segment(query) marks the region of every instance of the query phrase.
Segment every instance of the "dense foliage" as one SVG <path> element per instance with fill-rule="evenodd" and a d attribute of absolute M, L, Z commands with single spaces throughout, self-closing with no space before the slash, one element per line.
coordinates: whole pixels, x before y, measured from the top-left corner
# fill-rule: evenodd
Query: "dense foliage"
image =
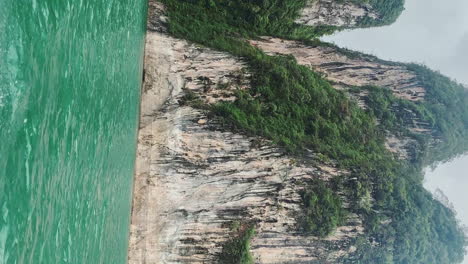
<path fill-rule="evenodd" d="M 176 5 L 179 10 L 185 12 L 192 11 L 196 17 L 202 21 L 210 21 L 215 23 L 211 27 L 203 29 L 226 29 L 230 31 L 234 28 L 236 33 L 246 35 L 268 35 L 292 39 L 309 39 L 320 35 L 333 33 L 340 28 L 325 25 L 314 27 L 298 24 L 294 22 L 298 15 L 300 10 L 307 4 L 308 0 L 297 0 L 293 1 L 277 0 L 239 0 L 235 1 L 229 0 L 183 0 L 178 2 L 168 1 L 164 1 L 170 5 Z M 404 0 L 355 0 L 351 2 L 370 5 L 380 16 L 376 19 L 366 17 L 360 22 L 360 26 L 366 26 L 387 25 L 393 23 L 398 17 L 404 9 Z"/>
<path fill-rule="evenodd" d="M 315 235 L 322 237 L 326 236 L 333 232 L 336 228 L 344 223 L 346 215 L 342 205 L 341 198 L 328 187 L 327 187 L 323 181 L 315 180 L 307 190 L 302 195 L 305 206 L 304 222 L 306 231 L 310 232 Z"/>
<path fill-rule="evenodd" d="M 193 27 L 187 28 L 180 28 L 176 31 L 185 31 L 197 29 L 197 33 L 213 35 L 216 33 L 240 36 L 268 35 L 298 39 L 305 39 L 324 34 L 330 34 L 334 32 L 336 28 L 330 26 L 312 27 L 296 24 L 294 21 L 298 13 L 305 5 L 307 0 L 286 1 L 282 0 L 240 0 L 236 1 L 226 0 L 197 0 L 169 1 L 163 1 L 168 5 L 178 9 L 178 13 L 171 13 L 173 20 L 184 19 L 195 19 Z M 201 21 L 207 23 L 201 27 L 197 27 Z"/>
<path fill-rule="evenodd" d="M 270 57 L 259 53 L 259 59 L 252 57 L 251 68 L 256 74 L 252 77 L 252 89 L 248 91 L 239 91 L 237 95 L 238 99 L 235 103 L 221 103 L 214 110 L 220 115 L 226 117 L 230 122 L 234 121 L 240 126 L 254 134 L 265 136 L 284 146 L 291 151 L 296 151 L 302 146 L 309 146 L 321 153 L 329 153 L 334 158 L 357 158 L 353 144 L 361 144 L 360 152 L 365 153 L 378 146 L 382 138 L 378 136 L 371 118 L 367 115 L 354 103 L 349 101 L 345 95 L 337 91 L 324 79 L 304 66 L 299 66 L 292 57 Z"/>
<path fill-rule="evenodd" d="M 459 263 L 463 261 L 464 253 L 463 247 L 466 241 L 462 231 L 452 212 L 440 203 L 433 200 L 432 195 L 418 185 L 405 184 L 404 180 L 398 180 L 395 192 L 395 205 L 387 209 L 389 214 L 374 214 L 369 217 L 367 222 L 368 233 L 366 239 L 359 240 L 357 245 L 358 251 L 357 256 L 360 263 Z M 355 263 L 355 260 L 347 260 L 351 263 Z M 385 220 L 392 220 L 386 224 Z"/>
<path fill-rule="evenodd" d="M 399 16 L 400 16 L 404 9 L 404 0 L 364 0 L 364 2 L 368 2 L 372 7 L 379 15 L 379 19 L 373 19 L 366 16 L 360 23 L 361 26 L 372 26 L 389 25 L 395 22 Z"/>
<path fill-rule="evenodd" d="M 415 103 L 395 98 L 386 90 L 376 87 L 360 87 L 369 91 L 367 102 L 369 109 L 363 110 L 342 91 L 337 91 L 320 75 L 303 66 L 298 65 L 294 58 L 286 56 L 271 57 L 243 41 L 241 37 L 254 37 L 260 34 L 267 34 L 294 38 L 317 35 L 320 31 L 298 29 L 293 21 L 302 1 L 187 1 L 165 0 L 169 17 L 169 29 L 172 34 L 241 57 L 248 63 L 251 74 L 251 89 L 237 92 L 237 101 L 217 104 L 211 108 L 211 112 L 221 118 L 225 125 L 242 131 L 247 134 L 265 137 L 282 146 L 288 151 L 300 156 L 303 150 L 309 149 L 326 159 L 335 160 L 341 167 L 353 172 L 350 177 L 341 179 L 340 189 L 351 203 L 351 210 L 364 216 L 367 233 L 356 241 L 358 249 L 353 259 L 343 260 L 355 263 L 456 263 L 462 261 L 466 239 L 452 212 L 437 201 L 422 186 L 422 166 L 441 160 L 445 160 L 466 150 L 467 112 L 467 94 L 461 87 L 448 79 L 417 65 L 406 66 L 418 74 L 420 80 L 428 89 L 427 100 L 423 103 Z M 303 196 L 309 231 L 325 236 L 334 227 L 342 222 L 344 211 L 337 208 L 340 202 L 327 188 L 319 188 L 317 184 L 308 187 Z M 389 131 L 412 137 L 416 142 L 410 163 L 398 161 L 384 147 L 384 137 Z M 431 127 L 442 141 L 435 146 L 430 136 L 412 135 L 405 127 L 408 112 L 401 109 L 408 109 Z M 230 257 L 242 258 L 245 243 L 236 243 L 231 247 L 243 250 L 226 251 Z"/>
<path fill-rule="evenodd" d="M 415 64 L 410 64 L 405 66 L 417 74 L 419 80 L 426 89 L 426 93 L 425 100 L 422 104 L 432 116 L 424 118 L 433 125 L 437 137 L 441 140 L 441 144 L 436 145 L 432 152 L 427 152 L 425 159 L 425 165 L 433 164 L 435 162 L 441 162 L 449 160 L 456 156 L 464 153 L 468 148 L 468 90 L 461 85 L 440 74 L 429 69 L 427 67 Z"/>
<path fill-rule="evenodd" d="M 244 226 L 238 225 L 240 226 L 235 226 L 233 231 L 237 231 L 237 235 L 223 245 L 222 251 L 219 256 L 219 264 L 252 264 L 254 263 L 252 255 L 250 253 L 250 240 L 255 235 L 255 231 L 252 227 Z"/>

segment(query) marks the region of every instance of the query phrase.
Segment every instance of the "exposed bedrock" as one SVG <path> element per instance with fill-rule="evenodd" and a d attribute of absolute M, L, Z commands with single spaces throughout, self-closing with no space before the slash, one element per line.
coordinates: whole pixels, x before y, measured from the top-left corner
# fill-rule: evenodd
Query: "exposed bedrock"
<path fill-rule="evenodd" d="M 346 224 L 325 240 L 299 233 L 297 220 L 301 211 L 301 193 L 304 184 L 314 178 L 328 179 L 344 172 L 338 170 L 327 164 L 309 165 L 286 155 L 279 149 L 270 147 L 268 143 L 258 139 L 219 130 L 215 121 L 207 119 L 204 113 L 187 105 L 180 106 L 181 98 L 188 93 L 198 94 L 205 103 L 212 103 L 218 100 L 232 100 L 233 90 L 239 88 L 248 89 L 243 62 L 226 54 L 209 50 L 159 33 L 149 33 L 147 44 L 145 96 L 157 94 L 166 96 L 166 101 L 162 106 L 152 99 L 143 100 L 141 125 L 139 139 L 129 258 L 129 263 L 215 263 L 222 246 L 233 235 L 229 227 L 232 222 L 248 222 L 255 225 L 257 234 L 252 242 L 252 253 L 258 263 L 302 263 L 309 261 L 332 260 L 350 251 L 350 240 L 364 231 L 357 216 L 351 215 Z M 148 70 L 155 65 L 167 65 L 156 70 Z"/>
<path fill-rule="evenodd" d="M 335 84 L 338 89 L 341 86 L 361 86 L 372 85 L 381 87 L 391 89 L 394 95 L 400 98 L 415 101 L 423 100 L 425 95 L 425 90 L 419 82 L 416 75 L 402 66 L 384 62 L 369 56 L 350 56 L 341 52 L 334 47 L 322 46 L 312 46 L 306 45 L 298 41 L 283 40 L 278 38 L 265 37 L 259 40 L 250 40 L 251 44 L 258 47 L 270 55 L 293 55 L 299 64 L 307 66 L 318 72 L 324 73 L 326 78 Z"/>
<path fill-rule="evenodd" d="M 379 18 L 379 14 L 373 10 L 371 6 L 367 4 L 357 4 L 350 1 L 322 0 L 317 0 L 313 1 L 310 1 L 305 8 L 301 11 L 300 16 L 295 22 L 298 23 L 312 26 L 325 25 L 343 27 L 355 27 L 363 18 L 367 17 L 375 19 Z"/>
<path fill-rule="evenodd" d="M 345 90 L 351 87 L 359 87 L 372 85 L 388 89 L 392 91 L 393 95 L 399 98 L 412 101 L 420 101 L 424 100 L 425 94 L 425 89 L 419 81 L 415 73 L 408 70 L 405 66 L 376 59 L 375 57 L 359 54 L 347 54 L 334 47 L 328 46 L 315 46 L 303 44 L 302 42 L 269 37 L 265 37 L 259 40 L 250 40 L 251 44 L 261 49 L 270 55 L 290 55 L 294 56 L 299 64 L 306 66 L 317 72 L 323 73 L 324 77 L 330 81 L 336 89 Z M 404 136 L 388 134 L 386 144 L 388 149 L 402 159 L 408 159 L 410 155 L 409 151 L 415 143 L 414 140 Z M 428 134 L 432 131 L 428 124 L 424 122 L 408 109 L 408 118 L 406 126 L 412 133 Z M 355 98 L 361 107 L 366 108 L 365 99 L 368 94 L 366 90 L 361 90 L 359 96 Z"/>
<path fill-rule="evenodd" d="M 141 115 L 135 181 L 129 255 L 129 264 L 196 263 L 216 263 L 223 246 L 234 234 L 232 223 L 250 224 L 255 226 L 256 233 L 251 243 L 251 251 L 257 263 L 336 263 L 336 259 L 354 251 L 351 241 L 364 231 L 361 218 L 353 214 L 348 215 L 346 223 L 325 240 L 300 232 L 301 204 L 301 195 L 304 185 L 316 178 L 327 181 L 334 177 L 349 173 L 338 169 L 331 163 L 317 163 L 286 155 L 282 150 L 271 146 L 268 141 L 223 130 L 214 120 L 207 117 L 205 112 L 193 107 L 186 97 L 194 98 L 206 104 L 235 99 L 234 94 L 235 89 L 249 89 L 249 74 L 245 62 L 228 54 L 211 50 L 170 36 L 165 31 L 165 17 L 163 13 L 163 6 L 155 1 L 150 1 L 145 63 L 145 81 L 142 96 Z M 329 47 L 308 47 L 296 42 L 267 38 L 250 42 L 271 54 L 289 54 L 295 56 L 298 62 L 324 74 L 339 90 L 351 86 L 375 85 L 391 89 L 397 97 L 413 100 L 424 100 L 424 90 L 416 80 L 415 76 L 401 67 L 361 58 L 350 58 Z M 406 144 L 401 138 L 389 136 L 387 143 L 403 156 Z"/>

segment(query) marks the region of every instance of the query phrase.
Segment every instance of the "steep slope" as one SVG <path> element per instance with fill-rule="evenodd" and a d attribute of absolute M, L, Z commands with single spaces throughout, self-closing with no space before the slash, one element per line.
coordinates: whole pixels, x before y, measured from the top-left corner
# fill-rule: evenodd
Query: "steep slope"
<path fill-rule="evenodd" d="M 403 65 L 377 60 L 370 56 L 361 55 L 355 56 L 351 56 L 342 52 L 338 49 L 332 46 L 307 45 L 298 41 L 292 41 L 266 37 L 259 40 L 252 40 L 250 43 L 271 55 L 292 55 L 300 65 L 306 66 L 317 72 L 323 73 L 326 79 L 330 81 L 336 89 L 343 90 L 349 90 L 354 87 L 375 86 L 384 88 L 390 90 L 395 97 L 415 102 L 424 100 L 425 93 L 425 89 L 422 84 L 418 79 L 415 73 L 409 70 Z M 386 145 L 388 149 L 402 159 L 408 159 L 413 145 L 416 144 L 415 140 L 405 136 L 388 133 L 386 137 Z M 429 124 L 418 118 L 416 114 L 412 112 L 412 118 L 406 120 L 405 127 L 415 134 L 431 134 L 431 129 Z M 369 108 L 366 104 L 366 99 L 369 95 L 367 90 L 362 89 L 356 94 L 352 94 L 362 108 Z"/>
<path fill-rule="evenodd" d="M 304 24 L 311 26 L 319 26 L 323 25 L 349 28 L 375 26 L 387 25 L 395 22 L 404 9 L 404 0 L 372 0 L 368 1 L 356 0 L 346 0 L 342 1 L 328 0 L 316 0 L 314 1 L 308 1 L 304 8 L 301 11 L 299 16 L 296 20 L 297 23 Z"/>
<path fill-rule="evenodd" d="M 404 224 L 409 219 L 420 218 L 424 221 L 433 221 L 435 215 L 445 215 L 438 224 L 447 230 L 457 231 L 453 216 L 419 187 L 418 179 L 403 175 L 416 173 L 427 160 L 424 153 L 445 139 L 445 134 L 437 128 L 437 118 L 430 119 L 431 109 L 425 105 L 433 100 L 432 89 L 414 68 L 401 64 L 385 62 L 369 56 L 352 53 L 323 43 L 285 40 L 267 37 L 247 41 L 234 39 L 230 22 L 216 18 L 208 21 L 212 31 L 197 27 L 196 16 L 206 5 L 182 7 L 188 11 L 183 27 L 173 21 L 180 18 L 176 11 L 166 10 L 160 2 L 150 1 L 145 67 L 146 71 L 142 105 L 129 256 L 129 263 L 298 263 L 422 263 L 411 259 L 413 255 L 435 254 L 424 252 L 402 253 L 401 244 L 412 243 L 409 239 L 417 222 Z M 346 136 L 341 131 L 329 142 L 333 129 L 315 139 L 320 144 L 303 142 L 287 133 L 277 136 L 283 130 L 293 130 L 295 125 L 267 133 L 261 122 L 277 115 L 287 123 L 292 114 L 280 115 L 281 98 L 290 96 L 287 90 L 281 91 L 274 104 L 265 99 L 272 91 L 263 89 L 262 77 L 276 78 L 279 83 L 296 69 L 307 75 L 323 99 L 331 100 L 321 111 L 331 119 L 320 122 L 345 130 L 354 122 L 364 122 L 355 126 L 369 131 L 351 131 L 366 141 L 377 146 L 363 149 L 349 143 L 355 134 Z M 312 100 L 301 102 L 309 93 L 298 88 L 297 98 L 292 95 L 299 108 L 321 103 Z M 407 214 L 406 210 L 417 207 L 412 203 L 415 199 L 427 205 L 429 213 Z M 306 5 L 300 16 L 321 17 L 323 12 Z M 344 158 L 342 149 L 333 149 L 335 141 L 344 141 L 337 147 L 348 147 L 354 158 Z M 360 157 L 367 151 L 374 151 L 375 164 L 364 164 L 367 158 Z M 176 35 L 225 51 L 218 51 L 173 37 Z M 353 26 L 363 18 L 339 21 L 339 26 Z M 270 66 L 287 65 L 277 76 L 268 71 Z M 331 14 L 335 3 L 316 1 Z M 302 81 L 295 86 L 307 84 L 306 75 L 294 75 Z M 255 114 L 262 118 L 250 123 L 249 118 Z M 354 16 L 357 12 L 351 8 L 344 16 Z M 333 104 L 337 105 L 338 117 L 329 114 L 334 111 Z M 219 35 L 219 28 L 224 28 L 228 36 Z M 415 244 L 426 239 L 412 236 Z M 338 25 L 320 18 L 321 24 Z M 367 10 L 363 17 L 376 16 Z M 401 234 L 401 239 L 394 237 L 392 231 Z M 278 28 L 280 36 L 289 31 Z M 465 241 L 455 240 L 455 248 Z M 449 238 L 460 239 L 454 232 Z M 452 261 L 460 256 L 447 256 Z M 175 10 L 172 1 L 165 1 Z M 318 220 L 326 224 L 317 227 Z M 274 57 L 265 56 L 259 49 Z M 342 214 L 337 205 L 347 212 Z M 272 29 L 258 30 L 263 33 Z"/>
<path fill-rule="evenodd" d="M 312 26 L 324 25 L 328 25 L 342 27 L 357 27 L 362 19 L 368 17 L 372 19 L 379 19 L 379 14 L 375 11 L 372 8 L 369 4 L 359 4 L 349 1 L 344 1 L 340 2 L 331 0 L 321 0 L 317 1 L 312 1 L 308 2 L 305 8 L 301 10 L 300 16 L 295 22 Z"/>
<path fill-rule="evenodd" d="M 188 94 L 196 96 L 206 103 L 213 103 L 219 100 L 232 100 L 234 89 L 249 89 L 244 62 L 226 54 L 206 49 L 166 35 L 160 32 L 149 32 L 147 37 L 145 90 L 143 96 L 137 165 L 129 260 L 130 263 L 215 263 L 222 251 L 222 247 L 237 231 L 232 229 L 232 224 L 247 225 L 255 223 L 257 235 L 252 242 L 253 255 L 261 263 L 296 263 L 325 259 L 336 259 L 350 250 L 350 241 L 363 231 L 361 220 L 356 216 L 350 215 L 346 225 L 340 227 L 334 235 L 322 240 L 312 236 L 305 236 L 298 232 L 297 218 L 301 208 L 301 194 L 304 184 L 314 178 L 328 179 L 338 174 L 347 174 L 328 164 L 312 165 L 304 164 L 274 147 L 267 141 L 221 130 L 219 124 L 209 118 L 203 112 L 183 103 Z M 152 8 L 162 8 L 158 3 L 153 3 Z M 160 104 L 161 98 L 165 98 L 164 106 Z"/>

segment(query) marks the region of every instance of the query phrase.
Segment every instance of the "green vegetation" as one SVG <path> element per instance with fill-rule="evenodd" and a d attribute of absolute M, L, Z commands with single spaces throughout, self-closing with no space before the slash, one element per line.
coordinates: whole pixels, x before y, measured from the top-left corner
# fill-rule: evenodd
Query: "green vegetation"
<path fill-rule="evenodd" d="M 429 69 L 427 67 L 415 64 L 407 64 L 407 68 L 417 74 L 419 80 L 426 89 L 426 95 L 425 100 L 422 104 L 431 115 L 425 118 L 426 121 L 431 123 L 436 132 L 436 136 L 441 140 L 441 144 L 436 145 L 433 152 L 427 151 L 424 160 L 424 165 L 429 165 L 435 162 L 440 162 L 447 161 L 467 151 L 468 147 L 468 91 L 461 85 L 440 74 Z"/>
<path fill-rule="evenodd" d="M 227 123 L 250 134 L 266 137 L 283 146 L 289 151 L 297 153 L 306 147 L 337 161 L 339 165 L 355 172 L 356 182 L 345 183 L 345 189 L 356 203 L 353 209 L 366 216 L 368 241 L 374 240 L 379 246 L 370 247 L 370 251 L 363 252 L 359 250 L 357 254 L 364 263 L 373 263 L 378 256 L 391 256 L 395 263 L 455 263 L 460 261 L 465 243 L 464 235 L 457 224 L 454 215 L 435 200 L 422 186 L 422 178 L 421 167 L 425 160 L 425 153 L 429 153 L 428 145 L 429 137 L 415 138 L 421 143 L 415 146 L 414 164 L 404 164 L 392 158 L 391 154 L 383 146 L 383 136 L 386 128 L 394 130 L 402 129 L 405 121 L 405 112 L 401 109 L 411 109 L 422 118 L 432 118 L 432 112 L 423 105 L 397 99 L 380 89 L 375 89 L 369 98 L 371 109 L 364 111 L 340 92 L 332 89 L 330 85 L 318 75 L 299 65 L 290 57 L 262 57 L 263 59 L 250 66 L 254 73 L 252 80 L 253 88 L 246 92 L 239 92 L 237 101 L 233 103 L 222 103 L 214 107 L 213 111 Z M 332 220 L 341 218 L 340 211 L 331 209 L 328 204 L 318 203 L 323 207 L 318 211 L 308 197 L 305 201 L 311 217 L 317 217 L 315 222 L 324 224 L 321 218 Z M 309 221 L 310 230 L 321 236 L 329 233 L 329 225 L 321 225 L 322 230 Z M 384 127 L 376 127 L 376 118 L 381 118 Z M 369 195 L 375 200 L 371 211 L 369 207 Z M 380 223 L 390 218 L 392 223 L 384 226 Z M 320 217 L 315 212 L 319 212 L 325 214 Z M 330 225 L 334 226 L 338 221 L 332 221 Z M 399 103 L 398 107 L 393 107 L 395 102 Z M 430 262 L 419 262 L 426 259 Z M 458 120 L 457 125 L 463 120 Z"/>
<path fill-rule="evenodd" d="M 236 222 L 232 226 L 232 230 L 238 234 L 225 244 L 223 246 L 221 254 L 219 256 L 219 264 L 252 264 L 254 263 L 252 255 L 250 253 L 250 241 L 254 235 L 255 231 L 253 227 L 243 226 Z"/>
<path fill-rule="evenodd" d="M 359 263 L 457 263 L 463 262 L 464 252 L 463 248 L 466 244 L 466 239 L 452 212 L 440 203 L 432 199 L 432 195 L 426 191 L 419 185 L 403 185 L 405 181 L 401 180 L 395 188 L 395 204 L 389 214 L 373 214 L 368 217 L 367 226 L 368 233 L 357 242 L 358 251 L 356 255 Z M 356 263 L 353 259 L 343 262 Z M 386 220 L 391 220 L 390 223 L 383 224 Z"/>
<path fill-rule="evenodd" d="M 402 135 L 415 139 L 412 160 L 405 164 L 395 163 L 389 176 L 394 177 L 390 183 L 393 189 L 390 196 L 386 198 L 385 203 L 378 203 L 375 208 L 380 213 L 369 213 L 369 210 L 364 210 L 367 217 L 366 225 L 368 232 L 365 238 L 361 238 L 357 241 L 358 247 L 357 258 L 360 263 L 405 263 L 458 263 L 463 260 L 466 238 L 452 211 L 433 199 L 431 194 L 422 187 L 422 167 L 438 161 L 450 159 L 466 151 L 468 108 L 466 101 L 468 97 L 467 91 L 461 86 L 445 77 L 422 66 L 412 64 L 406 66 L 415 72 L 421 82 L 426 88 L 427 94 L 424 101 L 418 102 L 412 102 L 394 97 L 389 90 L 375 87 L 360 87 L 370 92 L 365 101 L 369 108 L 368 112 L 380 120 L 380 127 L 397 135 Z M 407 129 L 407 120 L 418 118 L 431 129 L 431 135 L 423 136 L 412 133 Z M 365 175 L 360 175 L 358 184 L 350 185 L 348 189 L 358 192 L 361 188 Z M 359 201 L 363 195 L 355 193 L 352 200 Z M 435 147 L 431 142 L 434 136 L 440 141 Z M 379 190 L 374 197 L 380 197 Z M 371 243 L 378 245 L 372 248 Z M 381 194 L 385 196 L 388 190 Z M 392 221 L 384 224 L 388 220 Z"/>
<path fill-rule="evenodd" d="M 337 28 L 329 26 L 313 27 L 295 24 L 294 21 L 298 13 L 305 5 L 307 0 L 286 1 L 282 0 L 240 0 L 236 1 L 226 0 L 188 0 L 182 1 L 162 0 L 168 7 L 173 10 L 177 9 L 177 12 L 171 12 L 171 31 L 180 36 L 189 37 L 195 37 L 210 42 L 219 35 L 237 37 L 249 37 L 261 35 L 268 35 L 296 39 L 309 39 L 320 35 L 333 33 Z M 172 23 L 177 21 L 182 23 Z M 200 37 L 194 36 L 198 34 Z"/>
<path fill-rule="evenodd" d="M 314 27 L 294 23 L 300 11 L 309 0 L 298 0 L 294 1 L 290 0 L 240 0 L 236 1 L 226 0 L 185 0 L 181 1 L 163 0 L 166 5 L 173 9 L 177 9 L 177 12 L 170 13 L 172 21 L 179 20 L 188 19 L 195 23 L 193 26 L 186 28 L 173 28 L 173 32 L 185 33 L 187 35 L 198 34 L 216 36 L 217 33 L 225 35 L 241 36 L 245 37 L 250 36 L 268 35 L 290 39 L 300 39 L 305 40 L 324 35 L 333 33 L 340 28 L 325 25 Z M 396 20 L 404 9 L 404 0 L 356 0 L 352 2 L 357 2 L 363 4 L 369 4 L 381 16 L 377 19 L 366 17 L 360 21 L 359 26 L 366 27 L 391 24 Z M 197 32 L 188 32 L 196 28 Z M 177 26 L 175 22 L 171 26 Z M 205 24 L 201 26 L 200 22 Z"/>
<path fill-rule="evenodd" d="M 354 89 L 358 91 L 363 90 L 367 90 L 369 94 L 366 96 L 365 101 L 372 115 L 374 115 L 380 122 L 380 127 L 386 130 L 394 132 L 407 132 L 407 121 L 411 119 L 412 117 L 417 116 L 421 117 L 426 115 L 425 109 L 420 107 L 415 103 L 411 101 L 397 98 L 393 94 L 391 90 L 372 86 L 366 87 L 358 87 Z"/>
<path fill-rule="evenodd" d="M 294 58 L 287 56 L 270 57 L 241 39 L 265 34 L 299 39 L 317 36 L 328 30 L 297 26 L 292 22 L 304 1 L 238 1 L 164 0 L 169 16 L 169 31 L 176 36 L 242 57 L 249 65 L 251 89 L 237 92 L 237 101 L 217 104 L 211 107 L 211 113 L 217 116 L 225 126 L 251 135 L 264 137 L 283 147 L 290 153 L 300 156 L 306 148 L 330 160 L 335 160 L 340 167 L 351 171 L 352 175 L 340 181 L 340 190 L 351 204 L 349 210 L 363 216 L 367 233 L 355 241 L 359 248 L 352 259 L 342 260 L 354 263 L 458 263 L 463 258 L 466 239 L 452 212 L 437 201 L 422 186 L 422 167 L 437 161 L 449 159 L 467 150 L 468 110 L 467 93 L 458 85 L 446 78 L 421 66 L 413 65 L 405 66 L 417 73 L 419 80 L 428 88 L 426 101 L 419 103 L 398 99 L 385 90 L 377 87 L 363 87 L 353 89 L 367 89 L 370 95 L 367 99 L 369 110 L 363 110 L 343 92 L 333 89 L 330 83 L 320 75 L 297 63 Z M 321 183 L 317 182 L 307 187 L 303 196 L 307 230 L 319 236 L 327 235 L 337 226 L 343 223 L 345 218 L 340 199 Z M 389 132 L 411 137 L 416 141 L 410 162 L 397 161 L 384 147 L 384 137 Z M 220 258 L 225 261 L 231 259 L 243 263 L 249 263 L 248 242 L 254 231 L 246 231 L 225 245 Z M 414 135 L 405 128 L 409 115 L 415 115 L 429 126 L 441 142 L 435 145 L 430 136 Z M 197 98 L 189 94 L 182 103 L 197 103 Z M 388 5 L 381 6 L 390 10 L 401 1 L 387 1 Z"/>
<path fill-rule="evenodd" d="M 185 89 L 185 94 L 178 100 L 179 105 L 183 106 L 188 105 L 195 108 L 199 108 L 201 109 L 206 108 L 206 106 L 197 94 L 189 90 Z"/>
<path fill-rule="evenodd" d="M 317 236 L 324 237 L 328 235 L 338 227 L 344 223 L 345 217 L 345 213 L 342 204 L 341 198 L 334 193 L 331 189 L 327 187 L 323 181 L 315 180 L 311 186 L 302 196 L 305 206 L 305 229 L 313 234 Z"/>
<path fill-rule="evenodd" d="M 430 166 L 438 162 L 445 162 L 464 153 L 468 150 L 468 91 L 461 85 L 440 74 L 429 69 L 427 67 L 415 64 L 398 64 L 407 68 L 416 74 L 418 79 L 426 91 L 425 100 L 420 102 L 413 102 L 397 98 L 388 90 L 375 87 L 362 87 L 357 89 L 367 89 L 369 92 L 366 102 L 369 107 L 371 112 L 381 121 L 381 127 L 387 130 L 395 132 L 409 136 L 418 141 L 418 148 L 414 148 L 415 159 L 412 160 L 413 165 L 418 164 L 419 167 Z M 408 124 L 404 121 L 410 119 L 411 117 L 419 119 L 421 123 L 426 125 L 431 131 L 431 136 L 419 136 L 411 133 L 407 130 Z M 433 136 L 439 141 L 436 145 L 432 142 Z"/>
<path fill-rule="evenodd" d="M 369 17 L 365 17 L 359 24 L 364 27 L 376 26 L 387 25 L 394 23 L 404 10 L 404 0 L 365 0 L 362 2 L 368 2 L 376 12 L 380 15 L 379 19 L 373 19 Z"/>
<path fill-rule="evenodd" d="M 238 101 L 231 103 L 221 103 L 215 106 L 213 110 L 216 114 L 223 117 L 228 124 L 233 124 L 254 135 L 260 135 L 271 139 L 292 152 L 298 152 L 304 147 L 308 147 L 320 153 L 326 153 L 330 158 L 343 160 L 344 163 L 350 164 L 357 160 L 369 160 L 368 154 L 373 153 L 375 149 L 382 149 L 383 137 L 374 124 L 373 119 L 359 108 L 355 103 L 349 101 L 343 93 L 337 91 L 324 79 L 306 67 L 298 65 L 292 57 L 271 57 L 259 54 L 260 59 L 252 58 L 251 68 L 255 73 L 252 78 L 252 90 L 237 92 Z"/>

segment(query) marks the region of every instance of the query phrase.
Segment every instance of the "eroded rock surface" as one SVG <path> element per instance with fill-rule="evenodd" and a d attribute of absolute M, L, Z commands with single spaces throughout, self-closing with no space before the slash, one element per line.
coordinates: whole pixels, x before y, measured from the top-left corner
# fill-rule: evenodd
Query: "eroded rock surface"
<path fill-rule="evenodd" d="M 311 263 L 335 259 L 353 250 L 350 246 L 350 240 L 363 232 L 361 218 L 351 214 L 346 224 L 325 240 L 302 234 L 298 220 L 301 216 L 301 195 L 304 184 L 315 178 L 328 179 L 348 172 L 338 170 L 329 164 L 307 164 L 284 154 L 282 150 L 272 147 L 267 141 L 221 130 L 216 122 L 184 101 L 187 95 L 195 96 L 204 102 L 210 104 L 222 100 L 234 100 L 233 94 L 236 89 L 249 89 L 248 76 L 244 62 L 227 54 L 210 50 L 169 36 L 165 34 L 161 5 L 152 2 L 150 13 L 160 21 L 149 20 L 154 30 L 148 33 L 145 64 L 146 74 L 143 95 L 135 183 L 129 257 L 129 263 L 216 263 L 223 244 L 233 236 L 232 223 L 246 223 L 254 225 L 257 233 L 252 242 L 252 251 L 257 263 Z"/>
<path fill-rule="evenodd" d="M 325 25 L 343 27 L 353 27 L 358 25 L 358 24 L 363 18 L 368 17 L 374 19 L 379 19 L 379 14 L 372 10 L 371 5 L 353 3 L 349 1 L 323 0 L 313 0 L 308 3 L 305 9 L 302 10 L 300 16 L 296 21 L 296 23 L 308 25 L 312 26 Z"/>
<path fill-rule="evenodd" d="M 150 6 L 145 64 L 145 78 L 142 100 L 129 253 L 129 264 L 194 263 L 216 263 L 223 244 L 236 235 L 232 227 L 234 223 L 254 225 L 257 232 L 251 243 L 251 251 L 257 263 L 336 263 L 337 259 L 356 250 L 350 242 L 364 231 L 361 220 L 357 215 L 349 214 L 347 223 L 326 239 L 320 239 L 301 232 L 301 193 L 305 185 L 317 177 L 325 181 L 350 172 L 337 170 L 332 163 L 314 162 L 314 152 L 307 161 L 287 155 L 280 149 L 271 146 L 268 141 L 223 130 L 217 122 L 193 106 L 194 101 L 202 101 L 205 105 L 233 99 L 235 89 L 249 89 L 249 73 L 244 62 L 238 58 L 189 43 L 166 35 L 164 9 L 157 1 L 150 1 Z M 251 42 L 271 54 L 289 54 L 295 56 L 299 62 L 325 74 L 339 90 L 350 86 L 377 85 L 391 89 L 399 97 L 417 101 L 423 100 L 424 90 L 410 73 L 399 67 L 361 59 L 351 58 L 325 47 L 309 48 L 299 43 L 270 38 Z M 389 137 L 388 147 L 399 151 L 406 148 L 397 137 Z M 329 1 L 318 1 L 323 4 Z"/>
<path fill-rule="evenodd" d="M 300 42 L 267 37 L 257 40 L 251 40 L 250 43 L 271 55 L 290 55 L 294 56 L 299 64 L 306 66 L 317 72 L 323 73 L 325 78 L 331 82 L 336 89 L 345 90 L 351 87 L 359 87 L 371 85 L 389 89 L 395 96 L 399 98 L 416 102 L 424 100 L 425 94 L 425 89 L 418 80 L 416 75 L 405 67 L 397 64 L 384 62 L 373 57 L 364 55 L 347 54 L 342 52 L 336 48 L 327 46 L 317 46 L 307 45 Z M 417 142 L 407 136 L 388 134 L 386 145 L 387 149 L 395 154 L 401 159 L 410 159 L 412 146 Z M 406 127 L 414 133 L 425 134 L 430 134 L 431 130 L 428 124 L 420 120 L 412 111 L 408 109 Z M 362 90 L 357 96 L 352 95 L 362 108 L 366 108 L 365 99 L 368 95 L 367 90 Z"/>
<path fill-rule="evenodd" d="M 326 165 L 315 166 L 304 164 L 284 154 L 281 150 L 269 146 L 268 142 L 220 130 L 215 122 L 207 118 L 204 113 L 187 105 L 180 105 L 183 96 L 189 93 L 197 95 L 206 103 L 213 103 L 219 100 L 232 100 L 233 89 L 247 89 L 244 62 L 225 54 L 202 48 L 160 33 L 149 33 L 147 44 L 147 69 L 155 65 L 168 65 L 157 70 L 147 70 L 146 80 L 139 139 L 129 258 L 129 263 L 215 263 L 223 245 L 233 234 L 229 227 L 230 223 L 248 221 L 256 226 L 257 235 L 252 242 L 252 252 L 259 263 L 301 263 L 339 257 L 347 252 L 350 240 L 362 232 L 361 221 L 357 216 L 349 216 L 348 225 L 342 227 L 332 236 L 325 240 L 299 234 L 297 220 L 301 211 L 301 192 L 305 183 L 316 177 L 327 180 L 336 175 L 345 173 Z M 152 98 L 156 94 L 167 96 L 163 106 Z"/>
<path fill-rule="evenodd" d="M 342 53 L 333 47 L 321 46 L 309 46 L 297 41 L 290 41 L 277 38 L 266 37 L 260 40 L 254 40 L 250 41 L 251 44 L 260 48 L 270 55 L 291 55 L 295 57 L 299 64 L 307 66 L 318 72 L 324 73 L 326 78 L 340 87 L 340 85 L 349 86 L 361 86 L 372 85 L 391 89 L 396 97 L 413 101 L 423 100 L 425 95 L 425 89 L 419 82 L 415 74 L 402 66 L 375 60 L 371 57 L 365 56 L 359 56 L 353 57 Z"/>

